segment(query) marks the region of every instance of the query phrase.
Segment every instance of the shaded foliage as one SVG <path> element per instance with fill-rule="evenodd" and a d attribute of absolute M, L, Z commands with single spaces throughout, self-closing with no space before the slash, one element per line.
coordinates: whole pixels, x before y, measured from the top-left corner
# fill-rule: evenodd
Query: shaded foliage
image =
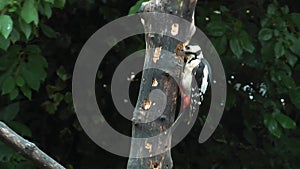
<path fill-rule="evenodd" d="M 284 168 L 288 169 L 299 168 L 300 142 L 299 118 L 300 104 L 300 66 L 299 62 L 300 52 L 300 5 L 298 1 L 240 0 L 242 1 L 223 0 L 225 1 L 199 1 L 196 11 L 196 25 L 202 29 L 210 38 L 218 52 L 224 65 L 228 81 L 228 95 L 224 116 L 212 139 L 201 145 L 197 143 L 198 134 L 205 120 L 205 113 L 201 113 L 191 133 L 177 146 L 172 151 L 175 168 L 211 168 L 215 169 L 230 168 Z M 125 168 L 127 159 L 115 156 L 103 150 L 95 145 L 82 130 L 75 116 L 71 96 L 71 75 L 79 51 L 88 38 L 98 29 L 110 21 L 127 14 L 136 12 L 140 3 L 135 1 L 77 0 L 8 0 L 0 2 L 0 120 L 4 121 L 17 132 L 35 143 L 43 150 L 69 168 Z M 131 123 L 120 116 L 114 107 L 110 94 L 110 83 L 114 68 L 127 56 L 133 52 L 144 48 L 144 41 L 143 36 L 134 36 L 119 43 L 109 52 L 100 66 L 96 82 L 96 89 L 98 102 L 108 121 L 115 129 L 130 136 Z M 32 164 L 0 142 L 0 168 L 35 168 Z M 137 80 L 132 82 L 130 91 L 138 91 L 140 76 L 136 76 Z M 132 102 L 135 102 L 137 95 L 131 94 Z M 207 110 L 209 101 L 200 110 Z"/>

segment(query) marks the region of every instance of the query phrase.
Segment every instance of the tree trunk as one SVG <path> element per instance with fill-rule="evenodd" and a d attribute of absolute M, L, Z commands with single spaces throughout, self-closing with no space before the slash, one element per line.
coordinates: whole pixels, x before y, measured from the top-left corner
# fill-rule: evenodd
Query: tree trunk
<path fill-rule="evenodd" d="M 171 156 L 171 145 L 172 131 L 168 130 L 174 121 L 176 112 L 178 91 L 178 83 L 180 78 L 183 65 L 183 61 L 176 53 L 183 45 L 183 43 L 187 44 L 191 38 L 195 30 L 194 25 L 194 12 L 197 0 L 152 0 L 142 5 L 141 11 L 144 12 L 141 16 L 145 31 L 146 50 L 144 67 L 138 100 L 133 116 L 132 138 L 130 154 L 127 167 L 129 169 L 163 169 L 172 168 L 173 164 Z M 181 30 L 181 24 L 172 20 L 165 18 L 159 18 L 147 17 L 147 12 L 157 12 L 175 15 L 190 22 L 188 29 Z M 182 34 L 185 41 L 180 41 L 174 38 L 178 33 Z M 159 27 L 159 33 L 146 33 L 153 32 L 154 27 Z M 154 137 L 160 135 L 160 137 Z"/>

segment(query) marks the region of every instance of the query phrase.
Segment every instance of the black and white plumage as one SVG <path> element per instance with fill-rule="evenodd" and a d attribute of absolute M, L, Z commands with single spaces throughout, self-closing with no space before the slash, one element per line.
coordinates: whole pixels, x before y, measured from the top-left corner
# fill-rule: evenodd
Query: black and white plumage
<path fill-rule="evenodd" d="M 184 48 L 184 52 L 186 56 L 186 60 L 182 74 L 181 81 L 181 91 L 184 101 L 183 99 L 183 104 L 184 108 L 188 107 L 188 105 L 192 109 L 194 109 L 194 107 L 198 106 L 202 103 L 203 99 L 203 95 L 204 95 L 209 85 L 211 72 L 209 63 L 207 62 L 203 56 L 202 50 L 201 50 L 200 46 L 196 45 L 189 45 Z"/>

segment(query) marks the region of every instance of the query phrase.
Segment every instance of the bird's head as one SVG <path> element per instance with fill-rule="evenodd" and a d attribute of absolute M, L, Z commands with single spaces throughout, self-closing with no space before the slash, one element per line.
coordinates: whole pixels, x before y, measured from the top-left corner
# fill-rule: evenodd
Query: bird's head
<path fill-rule="evenodd" d="M 186 46 L 185 46 L 183 50 L 185 54 L 186 58 L 186 62 L 190 62 L 197 59 L 202 59 L 203 57 L 202 51 L 200 46 L 198 45 L 188 45 Z"/>

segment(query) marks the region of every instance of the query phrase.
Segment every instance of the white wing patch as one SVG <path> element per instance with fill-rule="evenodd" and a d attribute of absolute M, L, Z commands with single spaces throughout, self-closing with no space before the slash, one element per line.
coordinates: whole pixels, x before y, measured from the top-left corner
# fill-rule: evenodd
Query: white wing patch
<path fill-rule="evenodd" d="M 208 78 L 209 72 L 208 67 L 206 64 L 203 71 L 203 75 L 202 82 L 200 90 L 203 95 L 207 89 L 208 85 Z"/>

